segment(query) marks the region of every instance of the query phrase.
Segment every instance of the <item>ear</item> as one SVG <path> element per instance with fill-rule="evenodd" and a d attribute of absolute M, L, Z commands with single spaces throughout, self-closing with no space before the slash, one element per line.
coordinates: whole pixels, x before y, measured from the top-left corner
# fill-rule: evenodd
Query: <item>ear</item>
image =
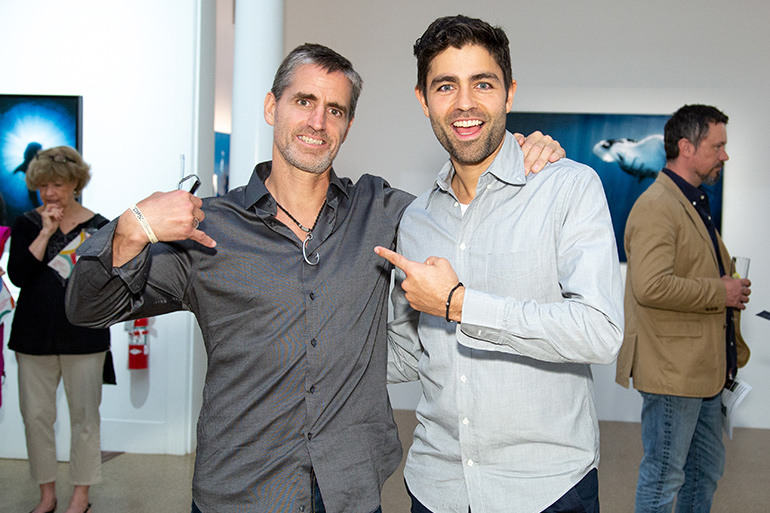
<path fill-rule="evenodd" d="M 415 90 L 415 95 L 422 107 L 425 116 L 430 118 L 429 109 L 427 104 L 427 100 L 420 87 L 416 85 Z"/>
<path fill-rule="evenodd" d="M 695 153 L 695 146 L 686 138 L 681 138 L 678 142 L 679 151 L 681 156 L 689 158 Z"/>
<path fill-rule="evenodd" d="M 264 116 L 265 120 L 270 126 L 274 126 L 275 119 L 275 113 L 276 101 L 275 97 L 272 92 L 268 92 L 265 98 L 264 103 Z"/>
<path fill-rule="evenodd" d="M 507 93 L 506 106 L 506 111 L 507 113 L 511 112 L 512 107 L 513 103 L 513 99 L 517 88 L 517 82 L 513 79 L 511 85 L 509 88 Z"/>

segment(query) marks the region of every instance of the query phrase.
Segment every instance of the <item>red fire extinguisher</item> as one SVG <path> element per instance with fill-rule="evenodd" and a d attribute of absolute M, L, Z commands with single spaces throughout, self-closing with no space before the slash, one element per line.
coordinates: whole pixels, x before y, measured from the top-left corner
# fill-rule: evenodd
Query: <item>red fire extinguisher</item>
<path fill-rule="evenodd" d="M 128 369 L 148 369 L 148 356 L 149 352 L 148 337 L 149 332 L 148 327 L 148 318 L 140 318 L 133 321 L 133 328 L 129 331 L 128 362 Z"/>

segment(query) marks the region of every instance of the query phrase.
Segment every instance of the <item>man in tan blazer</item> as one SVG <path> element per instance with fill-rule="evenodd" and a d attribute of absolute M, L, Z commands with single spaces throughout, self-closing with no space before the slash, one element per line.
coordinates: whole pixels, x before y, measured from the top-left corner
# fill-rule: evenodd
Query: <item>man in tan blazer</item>
<path fill-rule="evenodd" d="M 686 105 L 677 111 L 666 124 L 664 134 L 667 163 L 653 184 L 637 200 L 629 216 L 625 232 L 625 248 L 628 260 L 625 300 L 625 334 L 617 365 L 616 381 L 627 388 L 632 377 L 633 385 L 643 395 L 642 436 L 644 455 L 640 467 L 636 495 L 636 513 L 670 511 L 676 498 L 678 512 L 709 511 L 713 495 L 724 468 L 724 448 L 721 429 L 721 390 L 749 359 L 749 351 L 739 332 L 739 313 L 749 299 L 751 281 L 732 277 L 731 259 L 711 218 L 707 195 L 700 185 L 712 185 L 718 181 L 728 156 L 725 150 L 727 116 L 714 107 L 702 105 Z"/>

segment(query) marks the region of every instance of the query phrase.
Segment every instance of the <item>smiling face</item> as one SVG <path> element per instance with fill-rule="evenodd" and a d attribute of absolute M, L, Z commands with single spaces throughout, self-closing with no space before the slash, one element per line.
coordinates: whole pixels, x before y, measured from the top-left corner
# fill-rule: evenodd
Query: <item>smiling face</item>
<path fill-rule="evenodd" d="M 323 68 L 314 64 L 305 64 L 296 69 L 291 85 L 286 88 L 278 101 L 272 93 L 268 93 L 265 102 L 265 119 L 274 129 L 273 166 L 287 165 L 309 173 L 320 174 L 329 170 L 336 155 L 345 139 L 352 122 L 350 116 L 351 84 L 348 78 L 340 72 L 327 73 Z"/>
<path fill-rule="evenodd" d="M 515 80 L 510 84 L 504 84 L 502 70 L 488 50 L 481 46 L 471 44 L 458 48 L 450 47 L 434 57 L 429 66 L 426 81 L 426 92 L 424 96 L 419 87 L 415 89 L 415 93 L 423 108 L 425 115 L 429 117 L 435 134 L 442 146 L 448 151 L 455 166 L 483 164 L 485 169 L 494 158 L 501 147 L 505 136 L 506 113 L 511 109 L 516 86 Z"/>

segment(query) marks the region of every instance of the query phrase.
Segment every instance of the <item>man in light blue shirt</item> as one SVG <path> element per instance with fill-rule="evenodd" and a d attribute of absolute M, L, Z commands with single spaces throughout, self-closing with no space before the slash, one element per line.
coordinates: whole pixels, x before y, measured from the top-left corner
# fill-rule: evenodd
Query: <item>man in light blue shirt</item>
<path fill-rule="evenodd" d="M 479 20 L 458 16 L 437 19 L 414 45 L 419 68 L 416 94 L 437 137 L 450 155 L 433 188 L 411 203 L 401 221 L 397 245 L 401 255 L 380 247 L 375 251 L 398 267 L 393 298 L 394 318 L 389 331 L 389 381 L 421 380 L 423 394 L 417 409 L 418 423 L 404 473 L 412 501 L 412 512 L 456 513 L 535 512 L 597 512 L 599 439 L 590 363 L 612 363 L 623 340 L 622 284 L 611 220 L 600 180 L 591 168 L 566 159 L 547 165 L 541 174 L 525 174 L 521 149 L 505 128 L 506 114 L 512 106 L 516 83 L 512 78 L 506 33 Z"/>

